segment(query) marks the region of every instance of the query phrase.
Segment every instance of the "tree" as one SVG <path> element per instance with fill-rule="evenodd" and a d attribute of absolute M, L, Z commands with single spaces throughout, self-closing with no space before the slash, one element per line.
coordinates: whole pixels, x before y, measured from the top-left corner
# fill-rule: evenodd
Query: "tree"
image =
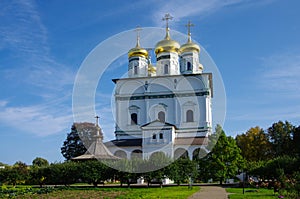
<path fill-rule="evenodd" d="M 94 140 L 94 138 L 97 132 L 97 128 L 95 124 L 93 123 L 85 122 L 81 122 L 83 123 L 75 123 L 76 128 L 79 136 L 82 141 L 82 142 L 87 149 L 90 145 L 91 145 Z"/>
<path fill-rule="evenodd" d="M 276 123 L 275 123 L 267 130 L 269 139 L 271 143 L 272 149 L 275 157 L 286 155 L 291 155 L 291 152 L 293 152 L 292 143 L 292 134 L 295 128 L 292 124 L 287 121 L 284 122 L 280 121 Z"/>
<path fill-rule="evenodd" d="M 47 177 L 45 177 L 50 175 L 46 173 L 48 172 L 46 171 L 49 171 L 49 166 L 45 166 L 41 167 L 37 166 L 33 166 L 32 168 L 31 166 L 30 173 L 30 182 L 28 183 L 33 184 L 38 184 L 41 189 L 44 184 L 45 184 L 46 180 Z"/>
<path fill-rule="evenodd" d="M 246 160 L 251 162 L 256 161 L 267 160 L 271 158 L 271 143 L 269 142 L 267 134 L 265 133 L 263 129 L 257 126 L 253 128 L 251 128 L 244 134 L 236 136 L 236 140 L 237 144 L 241 150 L 242 151 L 242 155 Z"/>
<path fill-rule="evenodd" d="M 63 144 L 62 148 L 61 146 L 61 151 L 62 155 L 67 159 L 65 160 L 69 160 L 73 158 L 84 154 L 87 150 L 87 149 L 90 145 L 93 139 L 93 136 L 96 135 L 96 128 L 94 124 L 85 122 L 86 123 L 74 123 L 71 128 L 71 132 L 67 134 L 67 137 Z"/>
<path fill-rule="evenodd" d="M 109 175 L 113 172 L 109 171 L 112 169 L 106 165 L 99 161 L 95 160 L 91 160 L 87 161 L 79 163 L 80 165 L 80 169 L 83 182 L 84 181 L 88 183 L 93 184 L 96 188 L 98 184 L 102 183 L 111 177 L 113 177 Z"/>
<path fill-rule="evenodd" d="M 49 163 L 46 159 L 39 157 L 38 157 L 34 159 L 32 163 L 33 166 L 40 167 L 48 166 L 49 164 Z"/>
<path fill-rule="evenodd" d="M 14 186 L 15 186 L 18 184 L 24 184 L 27 179 L 28 179 L 29 175 L 29 170 L 28 166 L 24 163 L 20 161 L 18 161 L 12 166 L 5 167 L 5 168 L 0 170 L 0 180 L 1 182 L 5 182 Z"/>
<path fill-rule="evenodd" d="M 298 127 L 294 129 L 292 137 L 293 137 L 293 144 L 292 144 L 294 149 L 294 153 L 295 155 L 298 159 L 300 162 L 300 143 L 299 145 L 300 141 L 300 126 L 298 126 Z"/>
<path fill-rule="evenodd" d="M 43 176 L 45 176 L 45 184 L 60 185 L 62 184 L 66 186 L 78 182 L 78 178 L 79 179 L 81 174 L 80 165 L 76 162 L 70 161 L 66 161 L 68 162 L 51 164 L 47 167 L 40 168 L 43 170 Z"/>
<path fill-rule="evenodd" d="M 232 177 L 236 175 L 239 169 L 243 167 L 243 157 L 242 157 L 240 148 L 237 145 L 235 140 L 231 137 L 226 137 L 225 133 L 220 125 L 217 125 L 216 130 L 216 134 L 218 134 L 219 138 L 216 144 L 212 150 L 211 152 L 209 161 L 211 165 L 212 171 L 212 173 L 220 182 L 221 185 L 225 179 L 228 178 Z"/>
<path fill-rule="evenodd" d="M 195 179 L 197 175 L 197 169 L 196 162 L 189 159 L 184 158 L 180 158 L 178 159 L 168 166 L 168 177 L 173 180 L 177 185 L 181 185 L 179 184 L 185 182 L 190 178 L 191 178 Z"/>

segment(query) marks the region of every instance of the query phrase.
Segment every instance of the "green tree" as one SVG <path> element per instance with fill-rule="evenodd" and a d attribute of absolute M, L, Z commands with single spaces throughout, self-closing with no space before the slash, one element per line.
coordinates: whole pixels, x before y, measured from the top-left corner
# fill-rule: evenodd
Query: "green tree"
<path fill-rule="evenodd" d="M 243 157 L 242 157 L 240 148 L 237 145 L 235 140 L 231 137 L 226 137 L 225 133 L 220 125 L 217 125 L 216 130 L 216 134 L 220 135 L 216 144 L 212 150 L 210 156 L 210 160 L 209 160 L 212 171 L 213 176 L 219 180 L 221 185 L 222 184 L 224 180 L 228 178 L 233 177 L 238 173 L 239 169 L 243 167 L 244 165 Z"/>
<path fill-rule="evenodd" d="M 292 124 L 287 121 L 284 122 L 280 121 L 276 123 L 275 123 L 270 127 L 267 129 L 269 139 L 271 143 L 272 149 L 275 157 L 286 155 L 291 155 L 291 153 L 295 150 L 291 147 L 293 146 L 292 139 L 292 134 L 295 128 Z"/>
<path fill-rule="evenodd" d="M 199 181 L 206 182 L 213 177 L 213 172 L 211 166 L 211 152 L 204 157 L 203 158 L 194 160 L 196 162 L 198 169 L 198 173 L 197 178 Z"/>
<path fill-rule="evenodd" d="M 8 166 L 3 169 L 0 170 L 0 181 L 15 186 L 18 184 L 24 184 L 29 177 L 29 167 L 24 163 L 20 161 L 18 161 L 12 166 Z"/>
<path fill-rule="evenodd" d="M 242 155 L 247 161 L 254 162 L 263 160 L 267 160 L 271 158 L 271 143 L 269 142 L 267 134 L 265 133 L 263 129 L 257 126 L 249 129 L 246 133 L 241 135 L 237 135 L 236 138 L 237 145 L 241 148 L 242 152 Z"/>
<path fill-rule="evenodd" d="M 79 163 L 80 170 L 80 174 L 82 178 L 82 180 L 88 183 L 92 184 L 96 187 L 98 184 L 103 183 L 105 183 L 103 182 L 113 176 L 109 175 L 112 173 L 111 168 L 99 161 L 95 160 L 91 160 L 87 161 Z"/>
<path fill-rule="evenodd" d="M 178 159 L 168 166 L 168 177 L 173 180 L 178 185 L 179 185 L 184 182 L 187 182 L 189 178 L 191 178 L 195 179 L 197 176 L 197 165 L 195 161 L 190 161 L 192 160 L 184 158 L 180 158 Z"/>
<path fill-rule="evenodd" d="M 130 187 L 130 184 L 134 181 L 139 177 L 139 174 L 135 173 L 139 171 L 138 169 L 143 169 L 143 164 L 140 162 L 143 160 L 139 159 L 132 159 L 130 160 L 126 159 L 122 159 L 114 162 L 111 162 L 113 168 L 118 168 L 119 170 L 120 171 L 113 170 L 116 171 L 115 174 L 116 179 L 119 179 L 121 183 L 121 186 L 123 186 L 123 183 L 127 183 L 127 186 Z M 138 165 L 141 168 L 137 168 Z"/>
<path fill-rule="evenodd" d="M 32 163 L 33 166 L 40 167 L 48 166 L 49 164 L 49 163 L 46 159 L 39 157 L 38 157 L 34 159 Z"/>
<path fill-rule="evenodd" d="M 296 127 L 298 128 L 294 128 L 293 135 L 292 134 L 293 140 L 293 145 L 292 143 L 293 147 L 295 156 L 297 157 L 300 162 L 300 143 L 299 145 L 300 141 L 300 126 Z"/>
<path fill-rule="evenodd" d="M 45 184 L 46 180 L 47 173 L 46 173 L 49 169 L 48 170 L 49 165 L 47 166 L 41 166 L 43 167 L 34 166 L 30 168 L 30 184 L 37 184 L 41 187 Z"/>
<path fill-rule="evenodd" d="M 62 148 L 61 146 L 61 151 L 62 155 L 67 159 L 65 160 L 69 160 L 75 157 L 82 155 L 86 152 L 88 147 L 90 146 L 93 141 L 95 134 L 96 136 L 97 130 L 95 124 L 86 122 L 82 122 L 84 123 L 73 123 L 73 124 L 71 128 L 71 132 L 67 134 L 67 137 L 63 144 Z"/>
<path fill-rule="evenodd" d="M 67 159 L 65 160 L 69 160 L 73 158 L 84 154 L 86 151 L 87 150 L 82 141 L 77 130 L 76 124 L 74 123 L 71 128 L 71 132 L 67 134 L 67 137 L 63 144 L 62 148 L 61 146 L 61 151 L 62 155 Z"/>
<path fill-rule="evenodd" d="M 68 161 L 68 162 L 52 164 L 49 166 L 44 168 L 45 170 L 43 171 L 45 176 L 45 184 L 53 184 L 55 185 L 62 184 L 66 186 L 68 186 L 73 183 L 76 183 L 80 177 L 81 174 L 79 164 L 76 162 Z"/>

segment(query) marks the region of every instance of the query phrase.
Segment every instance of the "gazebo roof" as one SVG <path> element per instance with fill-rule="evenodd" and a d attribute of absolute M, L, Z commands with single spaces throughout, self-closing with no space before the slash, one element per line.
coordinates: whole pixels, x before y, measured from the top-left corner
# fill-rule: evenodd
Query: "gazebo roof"
<path fill-rule="evenodd" d="M 74 160 L 88 160 L 92 159 L 105 160 L 116 160 L 120 159 L 112 154 L 103 143 L 102 139 L 103 139 L 102 133 L 100 128 L 97 124 L 97 134 L 94 139 L 95 139 L 89 147 L 85 154 L 79 156 L 71 159 Z"/>

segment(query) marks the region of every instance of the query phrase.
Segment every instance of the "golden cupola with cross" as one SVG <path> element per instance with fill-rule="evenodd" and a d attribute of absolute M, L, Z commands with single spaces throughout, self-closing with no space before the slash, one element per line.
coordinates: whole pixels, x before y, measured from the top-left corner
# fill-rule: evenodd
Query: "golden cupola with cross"
<path fill-rule="evenodd" d="M 180 73 L 185 74 L 202 73 L 203 69 L 203 67 L 199 60 L 200 48 L 200 46 L 192 41 L 191 37 L 191 33 L 190 28 L 194 25 L 189 21 L 187 25 L 186 26 L 188 29 L 188 40 L 186 44 L 181 45 L 179 52 L 180 51 L 181 58 L 180 63 Z"/>
<path fill-rule="evenodd" d="M 138 27 L 136 30 L 137 34 L 137 37 L 136 46 L 128 51 L 128 62 L 129 60 L 128 67 L 128 76 L 131 77 L 143 77 L 148 76 L 148 55 L 148 51 L 140 46 L 140 36 L 139 31 L 142 29 Z"/>
<path fill-rule="evenodd" d="M 163 20 L 166 21 L 166 33 L 165 38 L 157 43 L 155 47 L 156 61 L 156 75 L 159 76 L 172 75 L 176 75 L 180 74 L 179 69 L 179 54 L 180 44 L 176 41 L 171 39 L 170 34 L 170 32 L 168 24 L 169 20 L 172 20 L 173 18 L 170 14 L 166 14 Z"/>
<path fill-rule="evenodd" d="M 170 30 L 167 26 L 166 30 L 166 34 L 165 38 L 157 43 L 155 47 L 155 52 L 158 56 L 159 53 L 166 52 L 173 52 L 178 53 L 180 48 L 180 44 L 176 41 L 171 39 L 170 34 Z"/>

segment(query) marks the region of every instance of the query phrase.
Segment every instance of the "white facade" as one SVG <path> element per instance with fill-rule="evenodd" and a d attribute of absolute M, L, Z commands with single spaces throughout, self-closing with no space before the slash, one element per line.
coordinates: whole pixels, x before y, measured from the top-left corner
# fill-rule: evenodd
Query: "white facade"
<path fill-rule="evenodd" d="M 164 152 L 168 157 L 175 158 L 183 154 L 191 159 L 202 149 L 207 145 L 207 136 L 211 133 L 212 125 L 211 105 L 212 89 L 212 73 L 202 73 L 203 68 L 199 60 L 199 53 L 200 49 L 198 45 L 191 42 L 190 35 L 188 42 L 181 47 L 176 41 L 170 39 L 169 30 L 167 27 L 165 40 L 158 42 L 155 49 L 156 57 L 156 66 L 151 64 L 144 49 L 139 46 L 139 37 L 137 42 L 137 46 L 129 51 L 128 78 L 114 79 L 115 85 L 116 128 L 115 133 L 116 139 L 106 144 L 113 154 L 120 157 L 132 158 L 133 156 L 148 159 L 154 152 Z"/>

